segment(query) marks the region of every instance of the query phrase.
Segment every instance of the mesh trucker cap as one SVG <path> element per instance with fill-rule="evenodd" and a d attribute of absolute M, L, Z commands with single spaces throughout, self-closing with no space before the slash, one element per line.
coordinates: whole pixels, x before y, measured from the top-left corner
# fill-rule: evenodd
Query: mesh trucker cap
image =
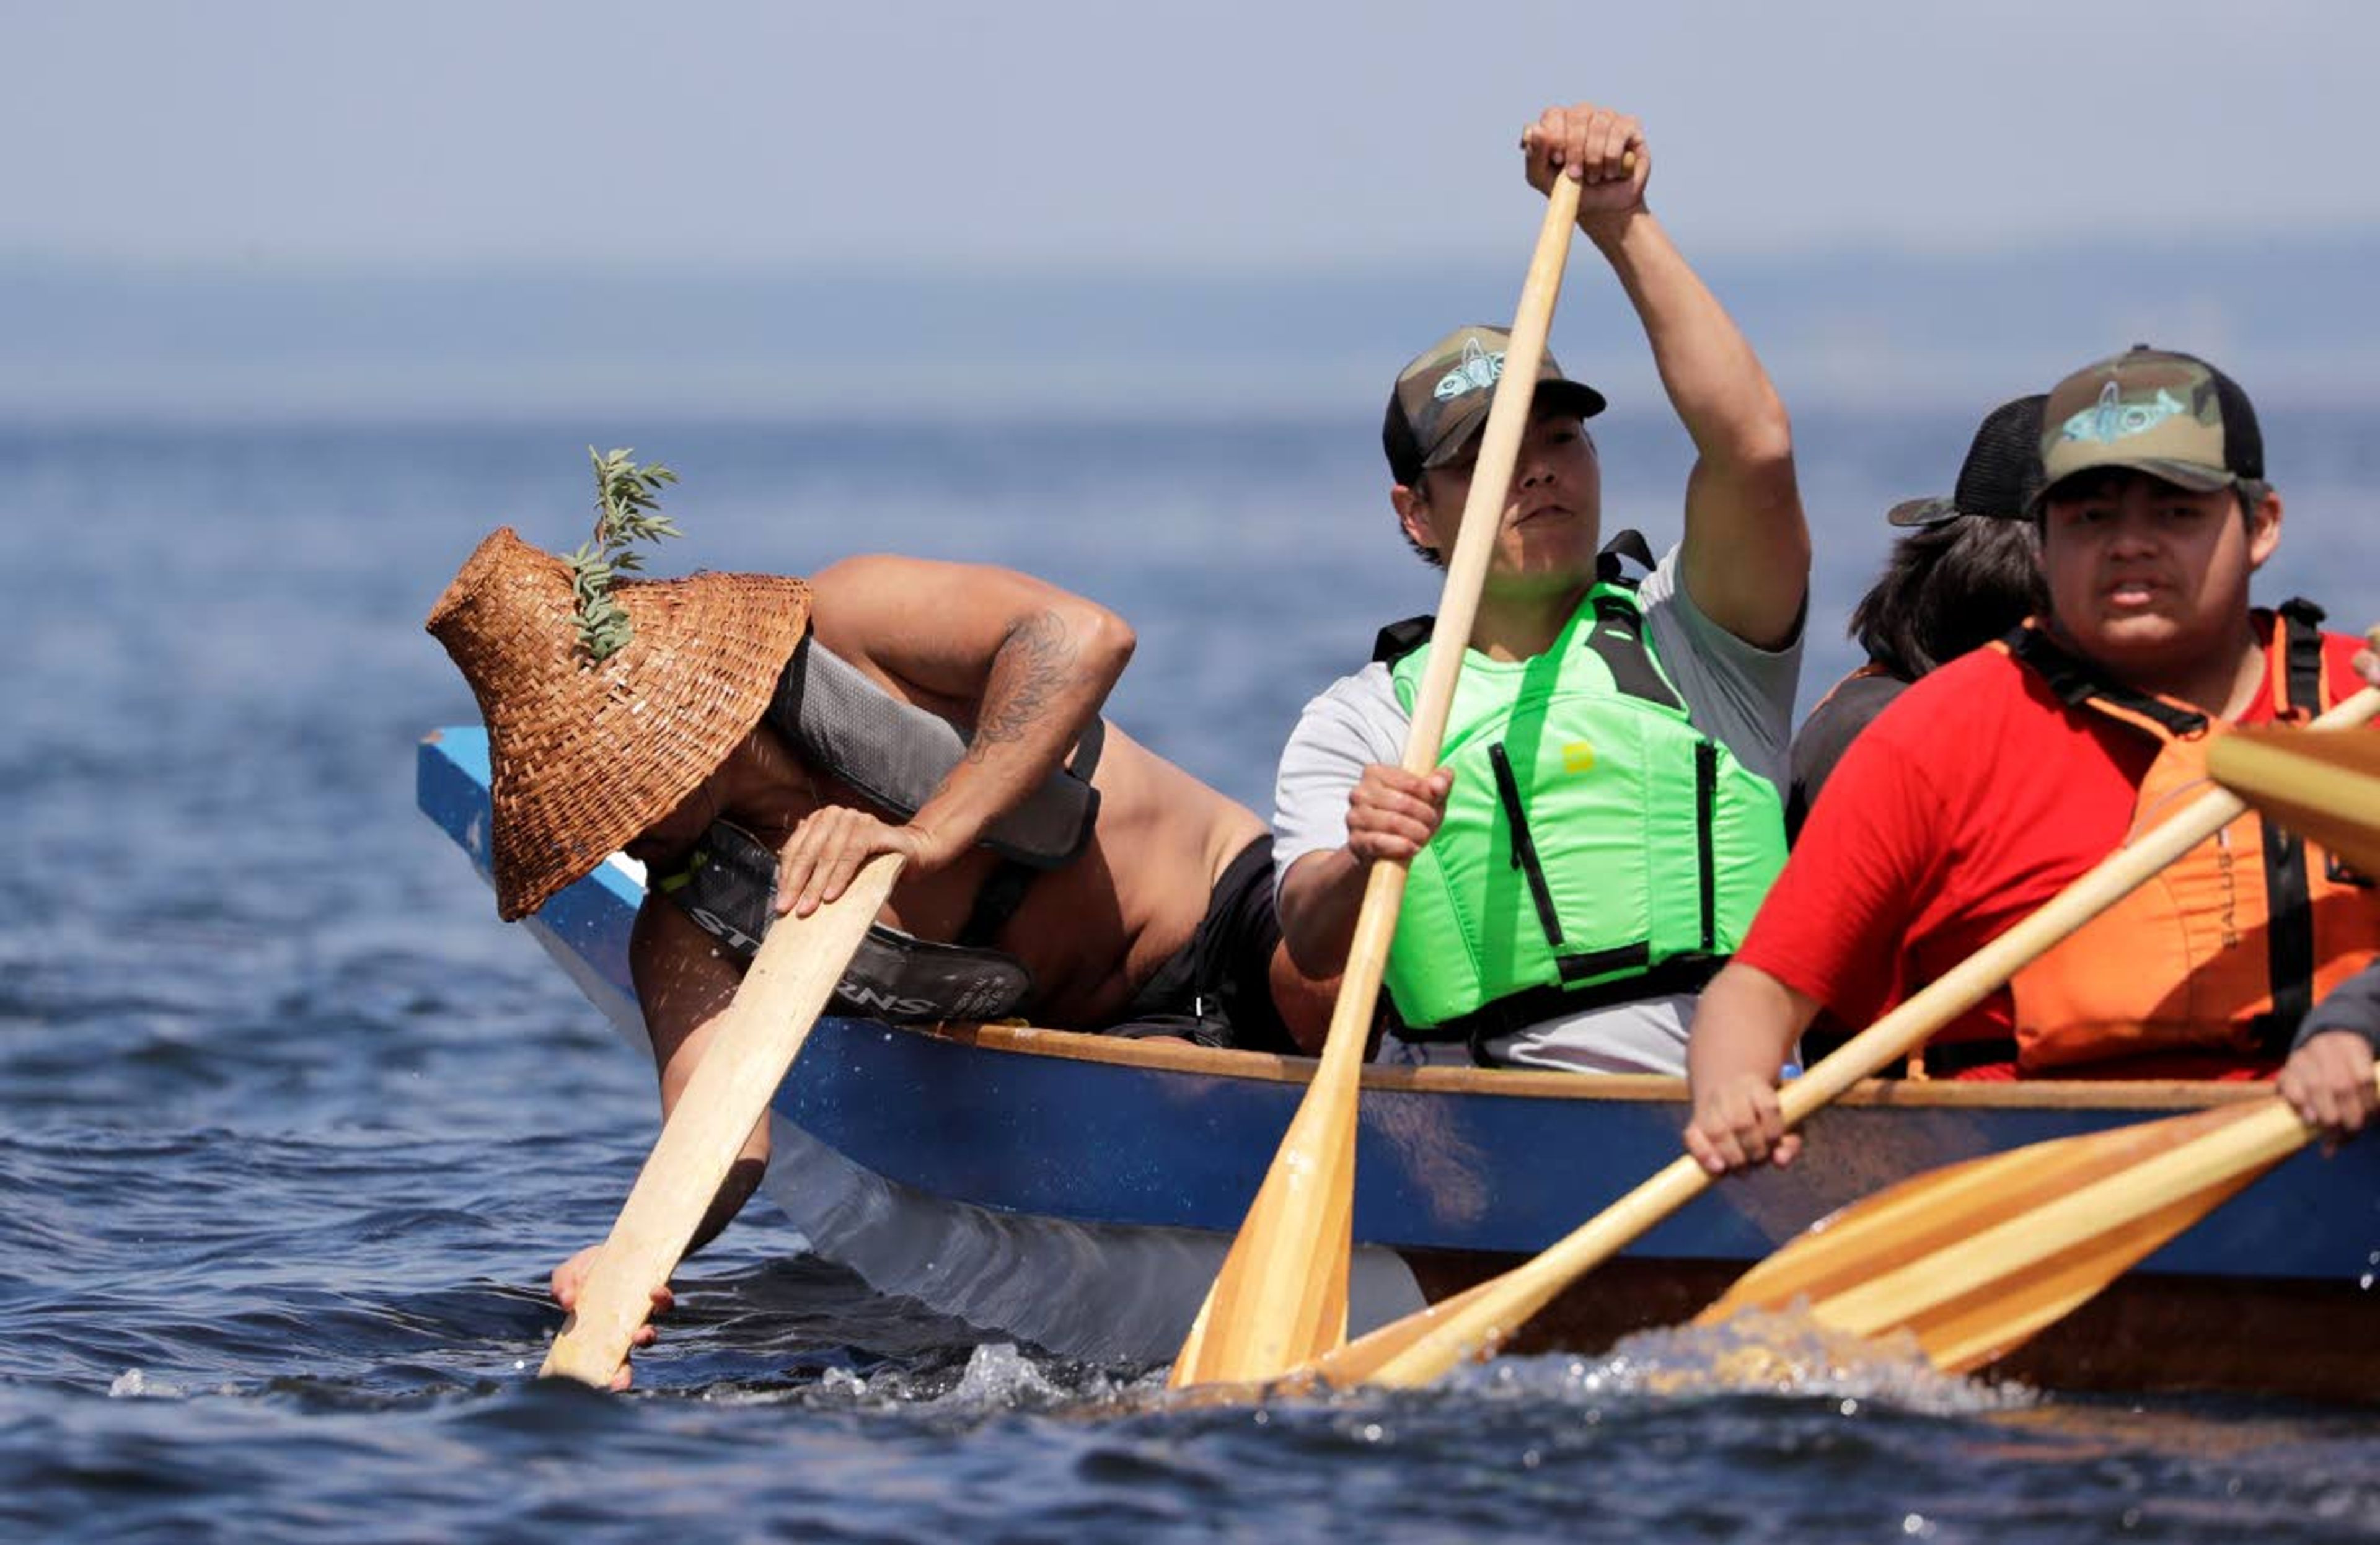
<path fill-rule="evenodd" d="M 1906 500 L 1891 506 L 1886 518 L 1899 528 L 1929 526 L 1964 516 L 2022 519 L 2042 484 L 2040 448 L 2046 395 L 2036 394 L 2000 405 L 1985 417 L 1973 436 L 1951 495 Z"/>
<path fill-rule="evenodd" d="M 1410 486 L 1426 468 L 1443 466 L 1457 458 L 1486 422 L 1495 384 L 1500 376 L 1511 335 L 1505 329 L 1475 325 L 1457 329 L 1408 363 L 1398 375 L 1383 422 L 1383 445 L 1397 482 Z M 1602 412 L 1607 400 L 1595 389 L 1565 378 L 1549 350 L 1541 355 L 1535 400 L 1555 402 L 1586 418 Z"/>
<path fill-rule="evenodd" d="M 2032 496 L 2034 509 L 2059 481 L 2081 472 L 2107 468 L 2135 469 L 2194 492 L 2208 492 L 2264 478 L 2263 443 L 2252 408 L 2236 382 L 2196 357 L 2142 346 L 2095 363 L 2065 378 L 2048 393 L 2041 435 L 2044 486 Z"/>

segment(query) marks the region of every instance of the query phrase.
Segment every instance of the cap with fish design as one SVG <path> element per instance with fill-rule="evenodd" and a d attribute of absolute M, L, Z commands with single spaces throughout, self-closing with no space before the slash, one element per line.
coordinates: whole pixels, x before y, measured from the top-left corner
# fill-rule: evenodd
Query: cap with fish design
<path fill-rule="evenodd" d="M 2065 480 L 2082 472 L 2111 468 L 2140 471 L 2193 492 L 2208 492 L 2264 479 L 2263 444 L 2255 414 L 2245 394 L 2231 379 L 2202 359 L 2142 345 L 2071 373 L 2051 390 L 2045 404 L 2041 438 L 2043 485 L 2029 503 L 2037 510 Z"/>

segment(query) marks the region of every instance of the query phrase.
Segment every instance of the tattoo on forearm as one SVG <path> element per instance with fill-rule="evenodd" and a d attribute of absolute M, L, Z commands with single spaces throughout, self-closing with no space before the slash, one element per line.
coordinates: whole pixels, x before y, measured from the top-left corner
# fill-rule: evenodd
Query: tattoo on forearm
<path fill-rule="evenodd" d="M 1057 614 L 1046 610 L 1022 620 L 1011 630 L 994 659 L 987 684 L 981 714 L 967 749 L 968 760 L 979 761 L 991 747 L 1014 742 L 1023 737 L 1066 689 L 1080 680 L 1079 649 Z"/>

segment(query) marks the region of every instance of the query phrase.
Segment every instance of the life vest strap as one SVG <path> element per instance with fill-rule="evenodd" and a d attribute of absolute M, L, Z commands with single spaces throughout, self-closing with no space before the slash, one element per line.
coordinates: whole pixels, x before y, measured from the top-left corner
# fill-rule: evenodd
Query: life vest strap
<path fill-rule="evenodd" d="M 1597 562 L 1598 582 L 1625 586 L 1632 590 L 1637 588 L 1639 581 L 1624 573 L 1621 560 L 1626 557 L 1649 573 L 1657 565 L 1649 544 L 1640 531 L 1634 529 L 1624 529 L 1615 533 L 1598 553 Z"/>
<path fill-rule="evenodd" d="M 1697 860 L 1699 882 L 1699 919 L 1702 949 L 1706 955 L 1717 950 L 1717 888 L 1715 830 L 1718 769 L 1718 748 L 1717 743 L 1706 737 L 1695 746 L 1696 781 Z"/>
<path fill-rule="evenodd" d="M 1414 1043 L 1467 1042 L 1477 1066 L 1501 1066 L 1486 1045 L 1548 1020 L 1658 996 L 1699 992 L 1726 963 L 1726 957 L 1703 955 L 1677 955 L 1637 973 L 1586 987 L 1539 986 L 1509 995 L 1472 1012 L 1427 1028 L 1398 1028 L 1398 1039 Z M 1617 957 L 1629 953 L 1642 959 L 1645 946 L 1639 945 L 1600 954 L 1611 956 L 1609 967 L 1625 964 Z"/>
<path fill-rule="evenodd" d="M 1031 866 L 1003 858 L 978 888 L 968 917 L 953 942 L 958 945 L 972 948 L 991 947 L 1010 918 L 1014 916 L 1041 871 Z"/>
<path fill-rule="evenodd" d="M 2272 988 L 2272 1013 L 2257 1025 L 2259 1044 L 2268 1052 L 2286 1055 L 2289 1039 L 2313 1005 L 2316 964 L 2313 907 L 2306 846 L 2301 839 L 2266 817 L 2261 819 L 2267 917 L 2268 973 Z M 2325 614 L 2321 607 L 2302 598 L 2290 598 L 2277 608 L 2282 637 L 2282 669 L 2276 686 L 2285 700 L 2276 704 L 2283 718 L 2301 719 L 2319 712 L 2325 707 L 2322 625 Z"/>
<path fill-rule="evenodd" d="M 1595 620 L 1585 631 L 1585 645 L 1603 661 L 1617 691 L 1682 713 L 1687 705 L 1657 667 L 1644 639 L 1644 620 L 1641 611 L 1618 596 L 1598 596 L 1594 603 Z"/>
<path fill-rule="evenodd" d="M 2201 735 L 2209 725 L 2207 715 L 2110 679 L 2053 641 L 2043 628 L 2027 625 L 2010 633 L 2005 643 L 2016 660 L 2033 669 L 2066 706 L 2079 708 L 2094 702 L 2124 715 L 2154 722 L 2176 738 Z"/>
<path fill-rule="evenodd" d="M 2259 1029 L 2259 1043 L 2286 1052 L 2289 1039 L 2314 1004 L 2315 944 L 2305 845 L 2300 836 L 2262 817 L 2262 852 L 2267 911 L 2267 954 L 2272 1011 Z"/>
<path fill-rule="evenodd" d="M 1565 940 L 1545 871 L 1540 861 L 1508 752 L 1502 741 L 1490 744 L 1488 748 L 1499 798 L 1507 817 L 1512 867 L 1524 870 L 1547 943 L 1559 955 Z"/>
<path fill-rule="evenodd" d="M 2276 705 L 2290 717 L 2312 717 L 2325 710 L 2322 625 L 2327 614 L 2322 607 L 2303 598 L 2292 598 L 2282 602 L 2277 609 L 2284 633 L 2284 667 L 2281 683 L 2287 701 Z"/>

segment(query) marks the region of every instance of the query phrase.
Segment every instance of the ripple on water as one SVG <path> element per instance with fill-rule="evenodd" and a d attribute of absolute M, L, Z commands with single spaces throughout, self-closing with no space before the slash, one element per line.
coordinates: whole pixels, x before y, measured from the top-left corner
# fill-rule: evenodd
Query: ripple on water
<path fill-rule="evenodd" d="M 1075 1364 L 999 1343 L 811 1259 L 784 1221 L 759 1208 L 686 1269 L 680 1305 L 625 1400 L 531 1378 L 556 1323 L 545 1273 L 607 1228 L 654 1134 L 653 1078 L 520 931 L 497 926 L 486 885 L 411 806 L 412 747 L 424 729 L 470 714 L 469 692 L 419 622 L 456 563 L 499 517 L 555 546 L 584 534 L 576 458 L 608 429 L 585 425 L 291 431 L 269 426 L 64 434 L 8 429 L 0 514 L 42 535 L 47 583 L 18 587 L 10 620 L 42 671 L 0 745 L 0 1529 L 42 1539 L 2374 1539 L 2380 1527 L 2380 1418 L 2252 1402 L 2076 1403 L 1886 1371 L 1806 1343 L 1754 1357 L 1689 1337 L 1634 1341 L 1604 1357 L 1498 1363 L 1427 1391 L 1188 1411 L 1159 1402 L 1149 1370 Z M 686 470 L 702 521 L 683 563 L 802 568 L 848 541 L 836 515 L 864 508 L 872 541 L 941 557 L 1014 558 L 1119 606 L 1143 640 L 1116 700 L 1119 721 L 1230 791 L 1261 805 L 1280 741 L 1315 685 L 1357 659 L 1378 619 L 1427 606 L 1430 575 L 1378 533 L 1361 432 L 1281 426 L 959 432 L 909 424 L 867 435 L 833 426 L 616 428 Z M 1963 445 L 1969 423 L 1861 423 L 1828 471 L 1817 432 L 1804 473 L 1864 510 L 1903 493 L 1866 473 L 1878 453 L 1914 467 Z M 1863 586 L 1882 535 L 1870 520 L 1821 573 L 1817 616 Z M 1613 468 L 1612 507 L 1671 507 L 1689 446 L 1670 428 L 1676 478 Z M 1321 591 L 1299 561 L 1341 540 L 1354 567 Z M 2328 437 L 2342 456 L 2380 444 L 2362 418 Z M 1849 646 L 1814 627 L 1813 679 Z M 1143 517 L 1115 519 L 1114 488 L 1130 483 Z"/>

